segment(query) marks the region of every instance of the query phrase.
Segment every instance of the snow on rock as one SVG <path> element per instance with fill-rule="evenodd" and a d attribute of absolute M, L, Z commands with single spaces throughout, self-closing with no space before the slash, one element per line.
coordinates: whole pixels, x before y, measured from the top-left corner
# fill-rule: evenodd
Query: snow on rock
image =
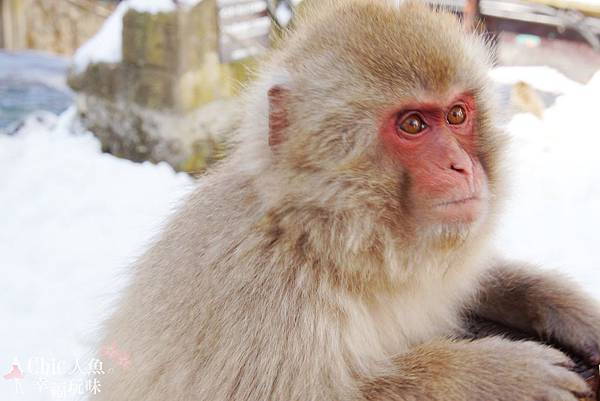
<path fill-rule="evenodd" d="M 80 73 L 84 71 L 90 63 L 97 63 L 101 62 L 110 63 L 119 63 L 122 59 L 122 21 L 124 16 L 128 10 L 133 9 L 139 12 L 153 13 L 168 12 L 172 12 L 178 7 L 192 7 L 202 0 L 177 0 L 177 6 L 173 0 L 125 0 L 120 3 L 106 21 L 98 32 L 78 49 L 73 58 L 73 69 L 75 73 Z"/>
<path fill-rule="evenodd" d="M 126 1 L 120 3 L 111 15 L 105 22 L 98 32 L 78 49 L 73 56 L 73 69 L 75 73 L 80 73 L 84 71 L 90 63 L 117 63 L 121 61 L 122 57 L 122 20 L 125 14 L 129 9 L 129 3 Z"/>
<path fill-rule="evenodd" d="M 169 0 L 128 0 L 130 7 L 140 12 L 153 13 L 153 14 L 161 12 L 169 12 L 174 11 L 176 7 L 192 7 L 200 2 L 202 0 L 175 0 L 177 1 Z"/>

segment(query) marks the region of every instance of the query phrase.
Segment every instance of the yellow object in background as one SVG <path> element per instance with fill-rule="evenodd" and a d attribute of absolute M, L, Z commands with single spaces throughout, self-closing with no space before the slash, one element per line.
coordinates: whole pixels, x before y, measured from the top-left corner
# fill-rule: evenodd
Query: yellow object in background
<path fill-rule="evenodd" d="M 598 17 L 600 17 L 600 2 L 596 1 L 585 1 L 563 0 L 529 0 L 529 1 L 563 9 L 571 9 L 579 11 L 587 15 Z"/>

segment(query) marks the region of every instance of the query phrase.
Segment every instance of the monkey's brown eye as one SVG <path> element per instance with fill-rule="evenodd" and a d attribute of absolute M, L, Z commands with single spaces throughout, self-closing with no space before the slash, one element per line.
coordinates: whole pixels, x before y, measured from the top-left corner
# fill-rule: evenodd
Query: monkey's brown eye
<path fill-rule="evenodd" d="M 411 114 L 406 117 L 398 122 L 398 128 L 407 133 L 412 135 L 416 135 L 422 131 L 426 128 L 426 124 L 418 114 Z"/>
<path fill-rule="evenodd" d="M 450 124 L 457 125 L 462 124 L 466 119 L 466 111 L 463 106 L 458 105 L 454 105 L 450 110 L 447 115 L 447 120 Z"/>

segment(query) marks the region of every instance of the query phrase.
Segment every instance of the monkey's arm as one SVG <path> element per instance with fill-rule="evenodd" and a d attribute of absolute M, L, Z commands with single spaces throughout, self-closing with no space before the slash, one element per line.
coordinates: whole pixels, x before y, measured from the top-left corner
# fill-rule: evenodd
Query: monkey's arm
<path fill-rule="evenodd" d="M 521 263 L 497 262 L 484 276 L 479 296 L 473 308 L 469 311 L 480 317 L 517 329 L 563 346 L 587 359 L 592 364 L 600 364 L 600 306 L 590 297 L 585 295 L 576 284 L 554 272 L 541 270 L 533 266 Z"/>
<path fill-rule="evenodd" d="M 490 401 L 513 400 L 525 401 L 542 400 L 564 400 L 575 401 L 576 397 L 589 394 L 589 389 L 585 383 L 578 375 L 567 368 L 571 363 L 565 355 L 553 348 L 532 342 L 513 342 L 496 336 L 483 339 L 471 341 L 441 341 L 422 345 L 385 363 L 373 370 L 372 375 L 363 378 L 360 388 L 364 399 L 370 401 L 401 401 L 416 400 L 445 401 L 483 400 Z"/>

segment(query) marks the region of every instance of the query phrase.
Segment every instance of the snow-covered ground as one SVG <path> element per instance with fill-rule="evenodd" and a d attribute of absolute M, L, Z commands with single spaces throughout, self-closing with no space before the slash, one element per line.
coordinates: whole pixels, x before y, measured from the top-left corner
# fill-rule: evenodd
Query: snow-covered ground
<path fill-rule="evenodd" d="M 537 88 L 548 92 L 563 93 L 550 108 L 546 110 L 542 121 L 530 114 L 516 114 L 506 127 L 512 138 L 511 166 L 513 178 L 511 196 L 497 238 L 498 247 L 506 251 L 510 256 L 537 262 L 549 268 L 557 268 L 574 277 L 589 291 L 600 300 L 600 159 L 598 151 L 600 144 L 600 126 L 598 119 L 600 100 L 600 72 L 585 86 L 567 82 L 567 77 L 550 78 L 558 72 L 541 67 L 500 67 L 491 76 L 516 75 Z M 539 79 L 545 76 L 549 78 L 546 84 Z"/>
<path fill-rule="evenodd" d="M 84 371 L 91 361 L 86 352 L 94 339 L 93 333 L 114 294 L 121 288 L 125 280 L 124 268 L 141 250 L 192 183 L 188 175 L 174 173 L 168 165 L 138 164 L 101 153 L 99 142 L 89 133 L 72 134 L 72 117 L 75 111 L 71 108 L 59 118 L 49 113 L 41 113 L 30 117 L 16 136 L 0 135 L 0 267 L 0 310 L 2 332 L 0 336 L 0 375 L 7 373 L 14 361 L 18 361 L 26 378 L 20 383 L 23 394 L 18 393 L 15 380 L 0 379 L 0 401 L 19 400 L 76 399 L 77 393 L 84 392 L 88 377 L 80 374 L 69 375 L 78 362 Z"/>
<path fill-rule="evenodd" d="M 93 379 L 101 378 L 87 351 L 95 339 L 94 333 L 114 297 L 126 281 L 126 267 L 156 233 L 165 219 L 193 184 L 189 176 L 174 173 L 168 165 L 137 164 L 101 153 L 99 143 L 90 133 L 82 132 L 73 121 L 73 109 L 58 117 L 44 112 L 31 117 L 15 136 L 0 135 L 0 276 L 0 313 L 3 331 L 0 335 L 0 374 L 6 374 L 17 361 L 26 377 L 22 381 L 0 379 L 0 401 L 74 399 L 93 389 Z M 542 120 L 527 114 L 516 115 L 507 126 L 514 140 L 511 168 L 514 177 L 513 194 L 497 238 L 498 246 L 512 257 L 528 259 L 558 268 L 574 277 L 600 299 L 600 170 L 600 125 L 598 119 L 600 100 L 600 73 L 586 86 L 579 85 L 545 68 L 497 69 L 493 77 L 502 83 L 523 79 L 540 89 L 561 94 Z"/>

